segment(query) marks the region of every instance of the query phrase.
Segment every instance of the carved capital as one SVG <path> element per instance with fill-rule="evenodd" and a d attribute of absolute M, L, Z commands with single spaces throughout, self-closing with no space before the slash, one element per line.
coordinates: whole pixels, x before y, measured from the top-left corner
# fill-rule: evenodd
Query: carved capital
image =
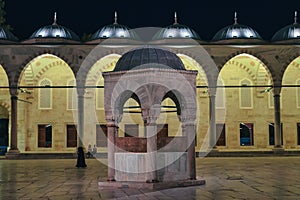
<path fill-rule="evenodd" d="M 153 106 L 150 108 L 142 109 L 142 114 L 145 125 L 149 126 L 150 125 L 156 125 L 156 121 L 158 118 L 160 114 L 160 106 Z"/>
<path fill-rule="evenodd" d="M 106 116 L 106 120 L 108 128 L 109 127 L 118 127 L 119 122 L 120 123 L 122 116 L 112 117 L 114 116 Z"/>
<path fill-rule="evenodd" d="M 150 116 L 145 116 L 147 117 L 143 117 L 144 123 L 146 126 L 152 126 L 156 125 L 156 121 L 158 117 Z"/>
<path fill-rule="evenodd" d="M 106 118 L 107 123 L 107 127 L 115 127 L 116 125 L 115 121 L 113 119 L 109 118 L 110 119 Z"/>
<path fill-rule="evenodd" d="M 11 86 L 10 91 L 9 89 L 11 96 L 18 96 L 18 90 L 17 86 Z"/>

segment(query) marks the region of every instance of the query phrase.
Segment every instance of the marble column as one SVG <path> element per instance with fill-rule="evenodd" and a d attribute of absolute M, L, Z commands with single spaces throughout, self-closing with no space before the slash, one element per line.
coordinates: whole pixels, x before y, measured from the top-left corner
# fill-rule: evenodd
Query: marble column
<path fill-rule="evenodd" d="M 79 139 L 78 140 L 78 147 L 84 147 L 83 140 L 84 142 L 84 94 L 80 93 L 78 95 L 78 129 L 77 127 Z"/>
<path fill-rule="evenodd" d="M 152 119 L 147 119 L 146 124 L 145 122 L 146 127 L 147 147 L 147 162 L 146 160 L 147 165 L 147 169 L 148 175 L 147 182 L 156 182 L 158 181 L 156 165 L 157 147 L 157 129 L 156 118 L 150 118 Z"/>
<path fill-rule="evenodd" d="M 184 121 L 183 119 L 182 124 L 182 129 L 183 137 L 184 135 L 187 139 L 187 167 L 189 179 L 194 180 L 196 179 L 196 162 L 195 157 L 196 159 L 195 150 L 195 143 L 196 127 L 194 122 L 192 121 Z"/>
<path fill-rule="evenodd" d="M 211 148 L 215 148 L 216 143 L 217 139 L 216 132 L 216 125 L 215 121 L 216 119 L 215 114 L 215 95 L 210 95 L 209 112 L 209 120 L 210 118 L 209 125 L 210 123 L 209 130 L 210 136 L 209 143 L 209 147 Z"/>
<path fill-rule="evenodd" d="M 19 153 L 18 144 L 18 139 L 17 141 L 18 136 L 17 131 L 17 117 L 18 113 L 17 106 L 18 96 L 14 94 L 12 94 L 11 97 L 11 136 L 10 149 L 8 153 L 8 154 L 13 153 Z"/>
<path fill-rule="evenodd" d="M 281 121 L 280 104 L 280 94 L 274 94 L 274 112 L 275 124 L 274 122 L 275 133 L 274 137 L 275 141 L 275 148 L 282 148 L 282 138 L 281 125 Z"/>
<path fill-rule="evenodd" d="M 108 140 L 107 144 L 108 154 L 108 176 L 107 180 L 110 181 L 115 181 L 115 149 L 117 129 L 115 124 L 114 121 L 110 121 L 106 120 L 108 121 L 107 126 L 107 138 Z"/>

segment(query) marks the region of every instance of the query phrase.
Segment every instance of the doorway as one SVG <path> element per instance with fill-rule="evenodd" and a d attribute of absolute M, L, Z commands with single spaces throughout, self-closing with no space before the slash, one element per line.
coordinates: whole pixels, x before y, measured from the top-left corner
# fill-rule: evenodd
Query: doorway
<path fill-rule="evenodd" d="M 240 145 L 243 146 L 252 146 L 254 145 L 253 138 L 253 128 L 254 124 L 252 123 L 240 123 Z"/>
<path fill-rule="evenodd" d="M 217 136 L 219 133 L 219 137 L 215 139 L 217 139 L 216 147 L 217 146 L 226 146 L 226 142 L 225 129 L 225 124 L 216 124 L 216 130 Z"/>

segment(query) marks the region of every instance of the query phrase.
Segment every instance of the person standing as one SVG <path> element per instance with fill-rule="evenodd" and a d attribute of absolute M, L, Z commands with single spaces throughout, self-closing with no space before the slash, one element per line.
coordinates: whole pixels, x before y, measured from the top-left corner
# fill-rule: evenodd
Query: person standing
<path fill-rule="evenodd" d="M 86 163 L 85 162 L 85 155 L 83 149 L 83 147 L 78 147 L 77 156 L 78 154 L 77 158 L 77 162 L 76 167 L 79 168 L 83 168 L 87 167 Z"/>

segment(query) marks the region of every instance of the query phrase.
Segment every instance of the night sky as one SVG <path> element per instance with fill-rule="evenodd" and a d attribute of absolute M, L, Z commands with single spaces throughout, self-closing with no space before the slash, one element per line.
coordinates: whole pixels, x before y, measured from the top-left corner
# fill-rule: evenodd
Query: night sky
<path fill-rule="evenodd" d="M 210 40 L 218 30 L 233 23 L 233 15 L 236 10 L 238 13 L 238 22 L 253 28 L 266 40 L 270 40 L 274 33 L 281 28 L 294 22 L 294 11 L 298 11 L 300 16 L 300 3 L 295 2 L 281 1 L 248 0 L 242 1 L 219 1 L 185 0 L 181 1 L 159 0 L 152 0 L 148 1 L 142 0 L 87 0 L 83 1 L 55 0 L 6 0 L 6 20 L 13 28 L 13 32 L 19 39 L 23 40 L 29 37 L 34 31 L 43 26 L 52 24 L 54 12 L 57 12 L 58 24 L 59 24 L 71 29 L 81 37 L 84 33 L 88 34 L 93 33 L 102 26 L 113 23 L 114 15 L 114 11 L 118 11 L 118 22 L 131 28 L 152 27 L 165 27 L 174 23 L 174 13 L 176 10 L 178 17 L 178 22 L 194 29 L 200 36 L 204 40 Z"/>

